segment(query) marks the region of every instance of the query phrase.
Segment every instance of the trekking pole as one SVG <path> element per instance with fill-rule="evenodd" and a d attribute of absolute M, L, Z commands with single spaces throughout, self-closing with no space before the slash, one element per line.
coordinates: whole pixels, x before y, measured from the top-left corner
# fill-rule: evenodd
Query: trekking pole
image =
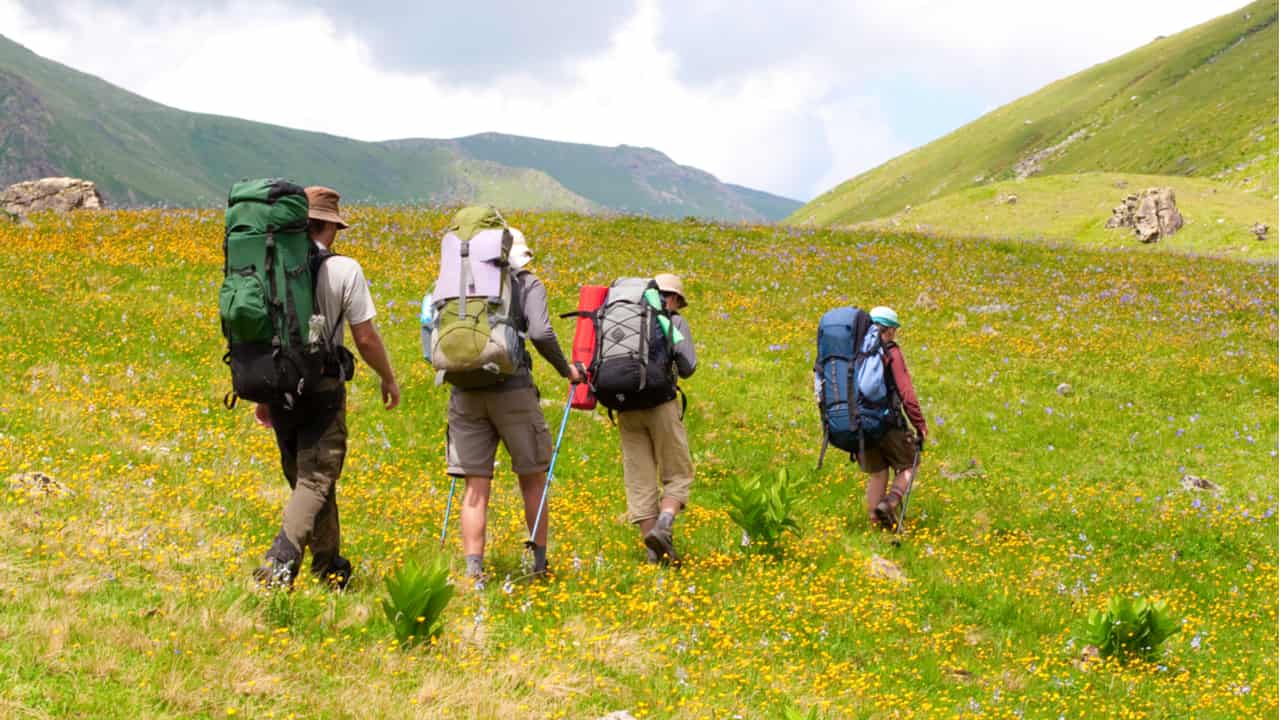
<path fill-rule="evenodd" d="M 451 476 L 451 482 L 450 489 L 446 505 L 444 517 L 440 537 L 440 549 L 444 548 L 448 524 L 451 511 L 451 506 L 455 491 L 457 476 Z"/>
<path fill-rule="evenodd" d="M 535 540 L 546 503 L 549 489 L 553 480 L 554 469 L 570 412 L 577 384 L 571 382 L 557 438 L 550 461 L 543 490 L 534 523 L 531 529 L 529 538 L 525 543 L 526 548 L 532 549 L 537 546 Z"/>
<path fill-rule="evenodd" d="M 912 475 L 903 498 L 896 524 L 894 532 L 895 536 L 900 535 L 906 514 L 909 500 L 917 475 L 922 453 L 919 445 L 917 445 L 912 468 Z"/>

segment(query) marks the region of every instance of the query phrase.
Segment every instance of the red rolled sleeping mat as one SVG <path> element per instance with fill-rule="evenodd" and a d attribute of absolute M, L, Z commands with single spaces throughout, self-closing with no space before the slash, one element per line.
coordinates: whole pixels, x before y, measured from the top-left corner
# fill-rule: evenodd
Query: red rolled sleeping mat
<path fill-rule="evenodd" d="M 594 356 L 596 339 L 595 326 L 592 318 L 579 316 L 576 322 L 571 361 L 575 363 L 580 363 L 585 367 L 590 367 Z M 580 289 L 579 304 L 577 308 L 579 312 L 593 313 L 604 303 L 608 290 L 606 286 L 583 285 Z M 591 411 L 596 405 L 596 398 L 591 394 L 589 384 L 584 383 L 575 387 L 572 408 Z"/>

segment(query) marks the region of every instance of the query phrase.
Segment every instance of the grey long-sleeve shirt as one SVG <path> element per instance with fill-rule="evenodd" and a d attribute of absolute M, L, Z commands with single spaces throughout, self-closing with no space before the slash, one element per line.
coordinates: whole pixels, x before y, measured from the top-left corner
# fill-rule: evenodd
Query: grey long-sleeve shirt
<path fill-rule="evenodd" d="M 569 363 L 562 350 L 551 322 L 546 289 L 540 280 L 529 271 L 521 270 L 516 273 L 516 289 L 518 293 L 518 303 L 524 322 L 523 326 L 529 340 L 540 355 L 565 379 L 571 375 Z M 502 392 L 533 387 L 533 381 L 530 365 L 526 364 L 516 372 L 498 383 L 470 389 L 464 391 L 497 391 Z M 454 391 L 463 391 L 458 386 Z"/>
<path fill-rule="evenodd" d="M 559 344 L 557 336 L 551 323 L 546 289 L 539 279 L 530 272 L 521 270 L 517 274 L 521 292 L 521 309 L 524 315 L 526 330 L 528 338 L 540 355 L 555 368 L 562 377 L 567 378 L 571 375 L 570 366 Z"/>
<path fill-rule="evenodd" d="M 675 362 L 677 371 L 680 378 L 688 378 L 696 371 L 696 355 L 690 329 L 688 323 L 683 316 L 677 313 L 672 313 L 671 317 L 674 328 L 683 336 L 682 341 L 675 346 Z"/>

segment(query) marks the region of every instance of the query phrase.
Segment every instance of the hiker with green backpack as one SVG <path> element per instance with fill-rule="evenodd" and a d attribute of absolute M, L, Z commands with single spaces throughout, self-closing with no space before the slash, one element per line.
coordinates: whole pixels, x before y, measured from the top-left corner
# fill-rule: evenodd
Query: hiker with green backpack
<path fill-rule="evenodd" d="M 525 348 L 525 337 L 561 376 L 576 384 L 584 379 L 579 368 L 567 362 L 550 321 L 545 286 L 527 267 L 533 256 L 524 239 L 493 207 L 479 206 L 458 210 L 442 241 L 440 273 L 432 293 L 423 301 L 423 353 L 437 370 L 438 382 L 450 383 L 446 450 L 448 475 L 466 481 L 461 508 L 461 535 L 467 575 L 480 588 L 485 582 L 484 556 L 487 515 L 498 442 L 506 448 L 522 494 L 534 559 L 533 572 L 539 576 L 547 571 L 547 518 L 541 507 L 552 455 L 552 443 L 532 374 L 532 357 Z"/>
<path fill-rule="evenodd" d="M 661 274 L 653 278 L 623 278 L 613 282 L 597 315 L 597 344 L 590 374 L 592 391 L 598 401 L 612 412 L 617 411 L 628 519 L 638 528 L 645 546 L 648 563 L 681 562 L 674 545 L 674 520 L 687 504 L 694 474 L 683 418 L 685 404 L 677 381 L 691 376 L 696 369 L 696 356 L 688 323 L 679 311 L 687 306 L 682 280 L 674 274 Z"/>
<path fill-rule="evenodd" d="M 339 193 L 324 187 L 303 188 L 278 180 L 238 182 L 232 189 L 227 214 L 226 260 L 220 306 L 234 388 L 226 402 L 232 408 L 238 396 L 256 402 L 256 421 L 274 430 L 283 470 L 291 489 L 280 529 L 254 577 L 268 587 L 291 587 L 309 547 L 312 575 L 340 589 L 345 587 L 352 573 L 351 563 L 340 555 L 340 530 L 335 492 L 346 454 L 345 384 L 354 374 L 354 356 L 344 347 L 346 322 L 362 358 L 381 378 L 382 403 L 389 411 L 399 403 L 400 392 L 384 345 L 373 322 L 376 313 L 368 283 L 358 262 L 330 250 L 338 232 L 349 227 L 339 213 Z"/>

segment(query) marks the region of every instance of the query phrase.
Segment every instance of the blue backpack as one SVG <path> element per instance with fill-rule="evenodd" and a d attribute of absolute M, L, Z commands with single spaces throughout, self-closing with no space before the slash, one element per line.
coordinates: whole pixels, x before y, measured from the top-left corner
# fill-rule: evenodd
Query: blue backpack
<path fill-rule="evenodd" d="M 886 375 L 884 355 L 888 348 L 881 343 L 878 330 L 866 312 L 856 307 L 845 307 L 827 311 L 819 321 L 817 336 L 817 357 L 814 368 L 814 388 L 823 426 L 823 443 L 818 465 L 820 469 L 828 444 L 852 454 L 858 453 L 865 444 L 879 439 L 894 425 L 897 418 L 896 393 L 891 386 L 891 376 Z"/>

